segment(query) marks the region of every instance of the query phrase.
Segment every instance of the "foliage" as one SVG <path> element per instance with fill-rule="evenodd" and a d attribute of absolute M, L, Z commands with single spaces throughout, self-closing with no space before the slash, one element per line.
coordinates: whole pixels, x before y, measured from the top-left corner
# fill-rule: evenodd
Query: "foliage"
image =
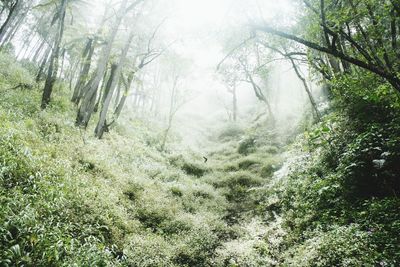
<path fill-rule="evenodd" d="M 225 140 L 235 139 L 236 138 L 240 136 L 245 132 L 243 130 L 239 125 L 235 124 L 230 124 L 226 126 L 225 126 L 218 135 L 218 140 L 224 141 Z"/>
<path fill-rule="evenodd" d="M 287 175 L 273 183 L 265 193 L 267 195 L 263 201 L 267 218 L 275 218 L 283 230 L 284 238 L 280 238 L 277 248 L 269 256 L 284 265 L 307 266 L 347 266 L 368 265 L 395 266 L 400 262 L 399 253 L 400 243 L 397 234 L 400 220 L 398 195 L 400 191 L 399 183 L 400 171 L 397 164 L 400 160 L 399 153 L 398 101 L 396 97 L 386 98 L 387 94 L 365 99 L 359 95 L 373 95 L 376 84 L 373 79 L 368 85 L 361 81 L 354 81 L 349 85 L 349 76 L 344 76 L 333 83 L 333 92 L 339 92 L 335 99 L 336 112 L 326 116 L 322 122 L 311 129 L 291 149 L 300 156 L 290 156 L 295 159 L 290 164 Z M 368 109 L 368 113 L 358 111 L 357 103 Z M 266 234 L 266 244 L 272 242 Z M 388 90 L 378 86 L 377 91 Z M 281 215 L 279 222 L 275 214 Z"/>
<path fill-rule="evenodd" d="M 238 148 L 238 153 L 240 154 L 247 155 L 250 153 L 255 151 L 255 149 L 256 139 L 253 137 L 251 137 L 240 141 Z"/>

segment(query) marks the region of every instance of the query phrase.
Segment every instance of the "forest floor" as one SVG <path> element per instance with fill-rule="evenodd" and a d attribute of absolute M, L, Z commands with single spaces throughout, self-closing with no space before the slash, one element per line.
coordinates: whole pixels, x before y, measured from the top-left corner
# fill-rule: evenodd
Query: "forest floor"
<path fill-rule="evenodd" d="M 40 93 L 39 86 L 30 90 L 10 89 L 24 77 L 29 79 L 30 73 L 23 67 L 9 59 L 13 71 L 1 79 L 0 110 L 1 203 L 0 220 L 0 261 L 3 266 L 23 265 L 34 266 L 61 265 L 70 266 L 101 265 L 158 266 L 221 266 L 235 262 L 235 257 L 244 262 L 244 256 L 250 253 L 255 238 L 259 235 L 261 221 L 257 216 L 257 189 L 262 187 L 279 164 L 275 159 L 279 149 L 271 145 L 268 154 L 254 154 L 255 139 L 251 138 L 238 143 L 245 134 L 241 128 L 229 126 L 211 142 L 217 148 L 207 154 L 208 162 L 204 163 L 203 154 L 192 152 L 180 153 L 159 151 L 158 139 L 162 131 L 156 132 L 139 121 L 129 120 L 118 126 L 103 140 L 97 140 L 90 132 L 74 127 L 74 107 L 69 103 L 68 90 L 58 86 L 51 106 L 43 112 L 39 107 Z"/>
<path fill-rule="evenodd" d="M 286 266 L 373 266 L 378 261 L 383 266 L 395 266 L 399 255 L 399 201 L 397 197 L 348 199 L 346 194 L 350 191 L 352 198 L 356 193 L 346 187 L 347 170 L 365 150 L 365 146 L 376 145 L 371 141 L 363 143 L 346 131 L 351 146 L 338 156 L 342 158 L 339 165 L 332 167 L 333 152 L 346 144 L 340 137 L 345 136 L 339 128 L 346 124 L 330 114 L 324 122 L 297 136 L 295 129 L 287 134 L 272 131 L 265 126 L 242 128 L 237 125 L 228 124 L 211 136 L 208 145 L 201 151 L 183 151 L 177 143 L 166 152 L 158 150 L 161 132 L 138 120 L 126 118 L 101 140 L 93 138 L 91 124 L 87 131 L 74 127 L 75 109 L 69 100 L 69 92 L 62 85 L 58 85 L 51 105 L 44 112 L 39 107 L 41 91 L 39 85 L 31 90 L 11 89 L 22 79 L 30 79 L 31 73 L 7 57 L 0 61 L 7 66 L 7 75 L 1 74 L 0 83 L 0 266 Z M 374 130 L 372 135 L 361 134 L 359 138 L 376 138 L 379 142 L 387 133 Z M 392 152 L 399 147 L 396 142 L 392 147 L 382 148 Z M 209 158 L 205 164 L 203 156 Z"/>

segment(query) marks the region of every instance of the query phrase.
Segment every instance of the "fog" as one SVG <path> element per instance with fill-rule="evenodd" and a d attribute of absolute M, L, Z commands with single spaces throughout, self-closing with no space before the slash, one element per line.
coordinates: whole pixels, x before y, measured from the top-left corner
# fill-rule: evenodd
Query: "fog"
<path fill-rule="evenodd" d="M 249 1 L 229 0 L 181 0 L 157 1 L 153 0 L 145 3 L 144 7 L 125 21 L 119 29 L 115 52 L 117 53 L 133 27 L 135 31 L 143 33 L 134 37 L 138 44 L 131 48 L 132 61 L 137 60 L 134 54 L 146 48 L 147 40 L 154 34 L 153 45 L 162 48 L 162 55 L 153 62 L 138 72 L 135 84 L 128 95 L 125 117 L 145 119 L 157 124 L 162 128 L 167 127 L 169 113 L 171 109 L 170 97 L 174 79 L 178 76 L 177 89 L 181 95 L 177 101 L 179 107 L 172 121 L 172 131 L 182 139 L 185 144 L 198 150 L 214 131 L 223 124 L 232 123 L 232 95 L 228 92 L 228 88 L 218 72 L 218 67 L 235 46 L 239 45 L 249 34 L 248 25 L 267 23 L 281 27 L 286 27 L 296 23 L 296 1 L 254 0 Z M 288 125 L 294 127 L 302 118 L 305 112 L 310 110 L 310 105 L 302 83 L 295 74 L 289 62 L 275 54 L 267 65 L 268 75 L 264 80 L 259 80 L 273 109 L 277 127 L 280 131 L 285 132 Z M 120 2 L 109 0 L 97 0 L 77 5 L 74 12 L 85 14 L 80 21 L 75 22 L 76 26 L 67 29 L 68 41 L 72 43 L 86 35 L 98 34 L 103 15 L 113 16 L 117 11 Z M 240 81 L 237 85 L 237 124 L 251 126 L 254 119 L 266 112 L 266 107 L 256 96 L 252 87 L 248 82 Z M 308 81 L 317 98 L 320 94 L 319 86 Z M 298 65 L 305 77 L 309 77 L 309 70 L 304 66 Z M 138 100 L 138 96 L 144 96 L 153 102 L 146 105 L 146 99 Z M 107 28 L 99 33 L 107 34 Z"/>
<path fill-rule="evenodd" d="M 190 60 L 190 71 L 184 79 L 182 86 L 193 95 L 178 113 L 175 121 L 176 129 L 187 145 L 197 148 L 201 147 L 211 129 L 229 121 L 227 113 L 231 101 L 231 97 L 226 86 L 221 80 L 216 73 L 217 66 L 228 52 L 224 47 L 224 35 L 234 29 L 243 29 L 250 23 L 265 21 L 287 25 L 294 22 L 287 18 L 293 18 L 294 8 L 293 1 L 270 1 L 207 0 L 203 1 L 189 0 L 168 1 L 171 12 L 168 17 L 164 26 L 166 39 L 179 41 L 170 48 L 176 53 Z M 272 104 L 279 127 L 299 122 L 305 110 L 309 109 L 309 103 L 302 84 L 286 60 L 277 60 L 269 65 L 270 71 L 268 78 L 267 87 L 272 97 Z M 240 83 L 238 87 L 238 123 L 243 123 L 263 112 L 264 107 L 256 97 L 251 86 L 245 83 Z M 303 68 L 304 75 L 308 75 L 308 70 Z M 239 43 L 242 41 L 239 37 L 235 42 Z M 318 91 L 318 86 L 314 84 L 314 89 Z"/>

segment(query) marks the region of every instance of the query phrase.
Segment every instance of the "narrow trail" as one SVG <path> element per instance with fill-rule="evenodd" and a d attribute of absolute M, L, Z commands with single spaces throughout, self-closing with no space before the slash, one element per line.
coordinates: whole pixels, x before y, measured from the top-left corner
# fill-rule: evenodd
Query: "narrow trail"
<path fill-rule="evenodd" d="M 217 194 L 222 195 L 225 201 L 224 207 L 218 214 L 228 226 L 225 235 L 220 236 L 221 243 L 214 252 L 221 265 L 215 266 L 247 266 L 247 261 L 256 262 L 262 266 L 274 266 L 274 255 L 263 256 L 259 249 L 267 246 L 266 242 L 275 238 L 276 233 L 280 233 L 279 229 L 271 235 L 266 232 L 271 230 L 274 224 L 279 224 L 279 218 L 268 217 L 269 213 L 265 209 L 265 202 L 269 200 L 267 190 L 272 182 L 287 174 L 290 163 L 284 150 L 283 142 L 267 131 L 260 129 L 250 134 L 230 129 L 211 139 L 198 155 L 205 155 L 207 162 L 202 161 L 202 156 L 197 156 L 197 165 L 205 167 L 206 171 L 199 179 L 200 182 L 212 185 Z"/>

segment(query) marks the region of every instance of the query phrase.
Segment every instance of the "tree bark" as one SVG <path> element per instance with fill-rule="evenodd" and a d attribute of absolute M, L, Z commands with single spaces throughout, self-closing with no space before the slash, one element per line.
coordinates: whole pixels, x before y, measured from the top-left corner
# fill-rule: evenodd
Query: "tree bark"
<path fill-rule="evenodd" d="M 81 71 L 79 75 L 78 81 L 75 87 L 71 101 L 77 105 L 79 104 L 80 99 L 82 96 L 81 91 L 83 86 L 87 80 L 89 73 L 92 61 L 92 57 L 94 53 L 95 46 L 93 38 L 89 38 L 84 50 L 82 57 L 82 61 L 83 67 L 82 65 Z"/>
<path fill-rule="evenodd" d="M 50 102 L 50 100 L 53 89 L 54 84 L 57 78 L 59 54 L 60 52 L 60 47 L 63 36 L 64 28 L 64 24 L 66 12 L 67 0 L 61 0 L 61 4 L 59 12 L 60 16 L 57 31 L 56 37 L 55 38 L 53 50 L 50 59 L 50 63 L 43 93 L 42 98 L 41 108 L 44 109 L 47 107 Z"/>
<path fill-rule="evenodd" d="M 113 116 L 113 122 L 117 120 L 119 117 L 122 111 L 125 104 L 126 100 L 128 96 L 129 90 L 132 84 L 135 72 L 133 71 L 129 74 L 128 79 L 129 80 L 125 83 L 124 84 L 125 88 L 124 93 L 120 99 L 117 106 L 116 107 Z M 124 81 L 124 78 L 122 78 L 122 81 Z"/>
<path fill-rule="evenodd" d="M 293 58 L 289 57 L 289 59 L 296 74 L 303 84 L 305 90 L 308 96 L 310 102 L 314 111 L 316 117 L 318 121 L 320 121 L 322 116 L 318 108 L 317 104 L 308 85 L 306 80 L 302 75 L 299 70 L 298 67 L 294 61 Z"/>
<path fill-rule="evenodd" d="M 169 133 L 172 127 L 173 120 L 175 115 L 177 111 L 176 103 L 176 98 L 177 86 L 179 77 L 177 75 L 174 80 L 171 94 L 170 99 L 170 104 L 169 111 L 167 128 L 165 129 L 161 144 L 161 151 L 164 151 Z"/>
<path fill-rule="evenodd" d="M 92 100 L 97 94 L 98 89 L 100 82 L 104 75 L 105 69 L 110 56 L 113 43 L 117 34 L 119 26 L 126 12 L 127 0 L 123 0 L 117 13 L 115 22 L 114 22 L 107 39 L 106 38 L 107 42 L 103 49 L 97 65 L 97 67 L 93 76 L 89 81 L 82 89 L 84 93 L 80 103 L 77 115 L 76 124 L 78 126 L 87 126 L 94 109 L 94 104 Z"/>
<path fill-rule="evenodd" d="M 6 19 L 0 28 L 0 42 L 1 44 L 3 40 L 7 31 L 10 26 L 11 23 L 15 16 L 15 13 L 17 13 L 17 11 L 21 4 L 21 0 L 16 0 L 14 4 L 11 7 L 8 15 Z"/>
<path fill-rule="evenodd" d="M 105 91 L 103 96 L 104 96 L 103 102 L 100 113 L 99 120 L 96 127 L 95 132 L 96 137 L 101 138 L 108 127 L 106 121 L 107 114 L 108 110 L 115 88 L 119 81 L 121 74 L 121 69 L 124 65 L 134 34 L 132 29 L 126 42 L 120 57 L 118 65 L 116 65 L 114 70 L 114 64 L 112 68 L 108 86 L 105 88 L 109 89 Z M 115 72 L 113 74 L 113 69 Z"/>
<path fill-rule="evenodd" d="M 50 45 L 45 52 L 42 59 L 38 72 L 36 76 L 36 82 L 38 83 L 42 78 L 42 76 L 44 73 L 45 68 L 50 55 L 51 49 Z"/>

